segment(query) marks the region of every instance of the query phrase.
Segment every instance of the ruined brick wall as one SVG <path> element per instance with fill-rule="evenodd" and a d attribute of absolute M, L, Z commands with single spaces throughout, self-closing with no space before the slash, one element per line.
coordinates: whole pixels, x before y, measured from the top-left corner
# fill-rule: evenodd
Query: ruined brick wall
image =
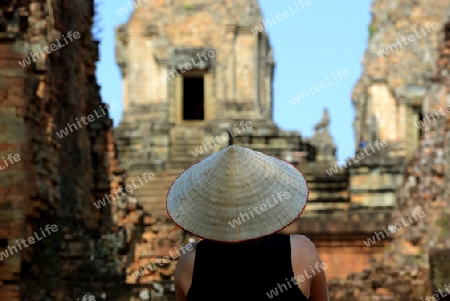
<path fill-rule="evenodd" d="M 353 91 L 352 97 L 355 108 L 355 142 L 357 148 L 360 141 L 367 141 L 372 142 L 376 139 L 383 139 L 396 148 L 392 153 L 410 156 L 417 146 L 419 138 L 419 132 L 414 128 L 408 127 L 407 124 L 416 121 L 420 116 L 420 105 L 430 79 L 437 72 L 436 63 L 438 56 L 437 48 L 442 40 L 443 21 L 446 9 L 449 5 L 448 1 L 432 0 L 398 0 L 394 1 L 386 0 L 375 0 L 372 5 L 372 21 L 369 27 L 369 40 L 367 49 L 362 62 L 364 69 L 361 77 Z"/>
<path fill-rule="evenodd" d="M 17 154 L 21 159 L 0 172 L 0 252 L 5 252 L 10 246 L 16 246 L 16 240 L 27 239 L 37 233 L 48 224 L 56 224 L 58 229 L 55 233 L 0 261 L 0 300 L 75 300 L 88 293 L 111 300 L 119 299 L 122 280 L 121 263 L 117 258 L 123 238 L 119 237 L 120 231 L 114 236 L 108 235 L 112 227 L 109 209 L 97 210 L 92 203 L 119 184 L 121 172 L 117 165 L 112 132 L 112 122 L 99 94 L 99 87 L 95 78 L 95 62 L 98 58 L 98 43 L 92 40 L 91 29 L 94 12 L 93 0 L 72 1 L 66 0 L 28 1 L 11 0 L 0 3 L 0 157 Z M 30 52 L 37 54 L 31 62 L 22 67 L 18 62 L 26 58 Z M 65 135 L 57 136 L 69 123 L 77 125 Z M 87 123 L 81 121 L 81 117 L 87 117 L 95 111 L 98 115 Z M 59 39 L 61 48 L 54 51 L 49 47 Z M 79 33 L 79 37 L 69 41 L 68 31 Z"/>
<path fill-rule="evenodd" d="M 397 56 L 397 64 L 411 67 L 412 73 L 398 71 L 397 89 L 408 89 L 407 82 L 413 77 L 422 79 L 424 90 L 420 100 L 424 123 L 420 127 L 420 139 L 419 147 L 412 155 L 406 167 L 403 185 L 398 193 L 395 210 L 391 219 L 386 221 L 386 227 L 404 219 L 409 224 L 409 217 L 415 211 L 423 211 L 424 217 L 405 227 L 392 234 L 392 243 L 385 253 L 382 260 L 374 262 L 373 266 L 362 273 L 351 275 L 345 279 L 330 282 L 331 300 L 371 300 L 382 298 L 389 300 L 423 300 L 435 293 L 444 292 L 446 287 L 450 282 L 447 263 L 450 250 L 449 196 L 448 192 L 450 152 L 450 109 L 448 100 L 450 91 L 449 65 L 450 41 L 448 17 L 450 4 L 445 6 L 443 2 L 433 4 L 416 2 L 416 7 L 409 1 L 397 1 L 392 4 L 419 15 L 431 12 L 443 5 L 437 13 L 440 29 L 435 36 L 440 38 L 434 54 L 430 53 L 435 59 L 435 65 L 420 72 L 415 69 L 423 63 L 419 58 L 424 54 L 413 47 L 405 58 Z M 384 33 L 395 32 L 396 26 L 382 28 Z M 405 123 L 405 127 L 417 128 L 417 123 L 410 121 Z M 411 64 L 414 54 L 419 64 Z M 375 1 L 374 7 L 379 6 L 384 1 Z M 441 301 L 443 295 L 437 295 Z M 371 74 L 370 70 L 365 72 Z"/>
<path fill-rule="evenodd" d="M 351 167 L 349 175 L 351 202 L 366 206 L 395 206 L 396 192 L 403 180 L 403 171 L 406 161 L 410 159 L 413 152 L 419 146 L 420 132 L 414 125 L 422 118 L 423 111 L 421 105 L 431 79 L 437 71 L 438 47 L 442 41 L 443 23 L 446 8 L 450 5 L 444 1 L 424 1 L 399 0 L 395 1 L 377 0 L 372 3 L 372 20 L 369 26 L 369 36 L 368 45 L 362 62 L 363 72 L 352 93 L 352 100 L 355 110 L 354 130 L 357 150 L 368 144 L 375 145 L 375 141 L 386 141 L 387 147 L 370 158 Z"/>

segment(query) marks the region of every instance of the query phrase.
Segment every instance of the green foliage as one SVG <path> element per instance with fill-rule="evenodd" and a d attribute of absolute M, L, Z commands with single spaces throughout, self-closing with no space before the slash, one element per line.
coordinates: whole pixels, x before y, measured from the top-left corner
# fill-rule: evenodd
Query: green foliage
<path fill-rule="evenodd" d="M 373 37 L 373 35 L 376 33 L 377 29 L 376 27 L 372 22 L 369 26 L 369 39 Z"/>
<path fill-rule="evenodd" d="M 436 226 L 442 227 L 446 227 L 449 223 L 449 219 L 446 217 L 440 219 L 436 222 Z"/>
<path fill-rule="evenodd" d="M 422 265 L 426 263 L 426 262 L 423 257 L 424 256 L 418 255 L 413 255 L 415 256 L 411 256 L 411 262 L 417 265 Z"/>
<path fill-rule="evenodd" d="M 440 227 L 441 229 L 441 235 L 446 236 L 449 234 L 449 230 L 448 229 L 450 225 L 450 223 L 449 218 L 445 217 L 443 217 L 436 221 L 436 226 Z"/>
<path fill-rule="evenodd" d="M 184 7 L 185 10 L 191 10 L 192 9 L 192 5 L 190 4 L 185 4 Z"/>

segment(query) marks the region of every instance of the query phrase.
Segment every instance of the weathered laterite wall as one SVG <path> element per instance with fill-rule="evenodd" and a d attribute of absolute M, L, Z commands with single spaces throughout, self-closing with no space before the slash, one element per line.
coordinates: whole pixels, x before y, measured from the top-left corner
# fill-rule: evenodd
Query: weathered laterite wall
<path fill-rule="evenodd" d="M 330 281 L 331 300 L 353 301 L 386 300 L 399 301 L 428 300 L 431 295 L 445 290 L 450 281 L 448 260 L 450 253 L 450 201 L 448 189 L 450 182 L 450 105 L 448 101 L 450 92 L 450 79 L 448 70 L 450 65 L 450 24 L 448 20 L 450 4 L 440 1 L 420 1 L 398 0 L 393 2 L 378 0 L 373 3 L 373 36 L 369 42 L 368 50 L 373 50 L 391 41 L 392 36 L 399 37 L 426 22 L 434 19 L 440 26 L 428 45 L 424 40 L 413 43 L 406 49 L 393 53 L 389 57 L 381 59 L 367 52 L 364 61 L 365 68 L 361 81 L 354 90 L 355 94 L 360 94 L 363 82 L 368 86 L 378 83 L 383 76 L 392 91 L 403 91 L 420 89 L 423 93 L 419 100 L 423 117 L 433 114 L 437 118 L 430 118 L 420 130 L 420 141 L 418 149 L 414 151 L 406 166 L 404 183 L 398 193 L 395 210 L 387 223 L 405 218 L 415 210 L 421 210 L 426 215 L 414 224 L 400 230 L 393 235 L 392 243 L 386 250 L 382 259 L 376 262 L 364 272 L 352 275 L 338 281 Z M 415 124 L 407 120 L 404 127 L 417 129 Z M 433 57 L 433 66 L 429 65 L 429 56 Z M 444 300 L 441 295 L 438 300 Z"/>
<path fill-rule="evenodd" d="M 18 240 L 30 237 L 36 231 L 48 224 L 56 224 L 59 231 L 0 261 L 0 300 L 81 300 L 86 293 L 91 293 L 100 298 L 103 293 L 107 300 L 118 300 L 122 282 L 121 262 L 116 259 L 123 240 L 117 230 L 115 236 L 109 236 L 111 222 L 109 209 L 98 210 L 92 205 L 93 201 L 116 186 L 121 177 L 115 161 L 115 153 L 111 129 L 112 121 L 100 111 L 96 114 L 102 116 L 61 138 L 55 135 L 69 123 L 73 123 L 105 105 L 100 98 L 98 85 L 95 78 L 95 62 L 98 58 L 98 42 L 93 41 L 91 31 L 94 9 L 92 0 L 51 0 L 43 1 L 12 0 L 0 2 L 0 157 L 18 153 L 21 159 L 14 164 L 0 171 L 0 252 L 4 252 Z M 67 35 L 68 31 L 79 32 L 80 36 L 58 50 L 50 53 L 23 68 L 18 62 L 26 58 L 30 51 L 37 53 L 63 35 Z"/>
<path fill-rule="evenodd" d="M 169 134 L 165 118 L 160 117 L 161 110 L 149 112 L 162 123 L 147 129 L 145 123 L 134 123 L 134 113 L 147 113 L 132 106 L 133 98 L 125 99 L 131 110 L 124 123 L 136 132 L 161 134 L 160 140 L 135 143 L 125 132 L 117 131 L 125 158 L 136 156 L 127 175 L 118 163 L 111 121 L 105 111 L 95 76 L 95 63 L 98 59 L 98 42 L 93 41 L 91 29 L 94 12 L 93 0 L 4 0 L 0 5 L 0 257 L 0 300 L 43 300 L 74 301 L 90 293 L 98 300 L 127 300 L 140 292 L 150 292 L 153 300 L 173 300 L 173 273 L 175 260 L 135 280 L 131 274 L 192 238 L 181 231 L 170 232 L 171 224 L 167 219 L 163 200 L 168 187 L 184 166 L 174 164 L 169 171 L 156 170 L 161 159 L 150 162 L 146 153 L 136 152 L 135 147 L 157 146 L 166 151 L 166 145 L 179 143 L 180 148 L 173 148 L 172 159 L 187 156 L 192 148 L 202 143 L 207 136 L 189 140 L 192 145 L 185 145 L 186 129 L 181 126 Z M 405 168 L 405 181 L 398 195 L 395 212 L 387 218 L 389 212 L 375 209 L 365 212 L 338 215 L 333 219 L 321 213 L 305 215 L 303 220 L 287 229 L 293 233 L 308 230 L 327 261 L 339 252 L 339 268 L 361 270 L 367 263 L 359 254 L 373 252 L 364 258 L 381 257 L 364 271 L 338 280 L 329 281 L 331 300 L 359 301 L 380 300 L 419 300 L 450 283 L 446 259 L 450 250 L 449 193 L 445 188 L 450 186 L 450 139 L 449 114 L 423 128 L 420 137 L 411 121 L 420 113 L 429 113 L 446 105 L 449 92 L 449 43 L 448 6 L 443 0 L 375 0 L 373 7 L 374 18 L 370 30 L 372 35 L 364 62 L 364 72 L 353 93 L 356 115 L 355 134 L 365 140 L 370 132 L 365 124 L 364 107 L 370 102 L 370 113 L 380 112 L 391 105 L 395 108 L 397 146 L 411 159 Z M 350 182 L 359 185 L 365 174 L 350 179 L 347 173 L 333 178 L 334 183 L 328 186 L 329 178 L 315 174 L 312 169 L 329 165 L 328 161 L 308 168 L 309 162 L 302 163 L 314 193 L 312 200 L 326 200 L 329 194 L 336 200 L 334 209 L 346 210 L 353 202 Z M 398 220 L 415 210 L 423 210 L 427 216 L 416 224 L 400 231 L 390 240 L 369 249 L 362 244 L 362 239 L 385 222 Z M 381 59 L 372 53 L 419 27 L 424 22 L 437 22 L 441 29 L 406 47 Z M 98 209 L 92 204 L 135 177 L 155 170 L 155 180 L 139 189 L 139 193 L 128 195 Z M 18 64 L 32 52 L 37 52 L 69 32 L 79 32 L 80 38 L 24 67 Z M 57 225 L 59 231 L 12 255 L 3 255 L 18 241 L 32 236 L 48 223 Z M 58 136 L 68 123 L 76 124 L 95 111 L 102 116 L 63 137 Z M 218 11 L 228 10 L 238 17 L 249 3 L 225 1 Z M 155 28 L 143 18 L 141 40 L 156 36 Z M 192 30 L 204 22 L 194 16 L 198 6 L 191 10 L 182 9 L 184 16 L 189 16 Z M 276 131 L 274 136 L 284 135 L 295 143 L 295 149 L 309 151 L 300 138 Z M 379 123 L 380 135 L 389 134 L 392 121 Z M 246 135 L 235 139 L 235 143 L 252 147 Z M 248 118 L 228 108 L 231 120 Z M 203 35 L 205 44 L 213 35 L 209 26 Z M 273 125 L 255 122 L 253 127 L 273 129 Z M 9 155 L 20 159 L 7 166 L 4 160 Z M 261 45 L 271 66 L 269 45 Z M 420 142 L 406 140 L 413 134 L 421 138 Z M 252 142 L 265 140 L 264 132 Z M 330 136 L 325 146 L 335 147 Z M 157 100 L 152 108 L 165 108 Z M 318 223 L 319 215 L 330 223 Z M 287 144 L 279 149 L 286 152 L 291 147 Z M 256 6 L 249 5 L 249 12 L 257 11 Z M 202 43 L 191 40 L 195 47 Z M 172 1 L 181 8 L 181 1 Z M 311 202 L 319 208 L 324 204 Z M 185 23 L 179 22 L 184 31 Z M 232 29 L 226 35 L 232 37 Z"/>

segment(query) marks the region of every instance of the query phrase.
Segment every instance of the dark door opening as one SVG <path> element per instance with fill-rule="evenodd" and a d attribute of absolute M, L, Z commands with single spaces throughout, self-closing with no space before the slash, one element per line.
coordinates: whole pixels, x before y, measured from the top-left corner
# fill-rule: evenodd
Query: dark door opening
<path fill-rule="evenodd" d="M 424 118 L 424 115 L 422 113 L 420 108 L 417 109 L 419 113 L 418 114 L 418 118 L 419 120 L 417 124 L 420 125 Z M 418 136 L 417 134 L 418 140 L 418 145 L 420 145 L 420 141 L 421 141 L 423 137 L 423 133 L 421 129 L 422 128 L 418 128 Z"/>
<path fill-rule="evenodd" d="M 183 77 L 183 120 L 204 120 L 204 80 L 203 76 L 199 77 Z"/>

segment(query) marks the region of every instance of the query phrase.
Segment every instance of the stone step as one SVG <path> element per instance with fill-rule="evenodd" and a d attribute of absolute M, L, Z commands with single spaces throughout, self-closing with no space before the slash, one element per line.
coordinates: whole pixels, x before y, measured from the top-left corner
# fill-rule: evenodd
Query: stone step
<path fill-rule="evenodd" d="M 180 146 L 182 145 L 176 146 L 172 146 L 170 150 L 170 153 L 176 153 L 192 155 L 190 152 L 192 151 L 195 152 L 195 150 L 204 152 L 211 149 L 208 147 L 208 145 L 206 151 L 205 148 L 200 144 L 198 144 L 193 145 L 188 145 Z"/>
<path fill-rule="evenodd" d="M 128 182 L 125 184 L 130 186 L 129 190 L 131 195 L 143 195 L 147 193 L 153 194 L 160 193 L 164 194 L 171 186 L 175 178 L 173 180 L 169 181 L 161 182 L 159 183 L 157 182 L 152 185 L 146 185 L 140 186 L 138 185 L 133 186 L 132 182 Z M 137 184 L 139 183 L 133 182 Z"/>
<path fill-rule="evenodd" d="M 309 197 L 311 200 L 318 199 L 335 200 L 333 199 L 339 200 L 339 201 L 348 199 L 349 197 L 348 191 L 334 192 L 321 191 L 317 192 L 313 190 L 311 190 L 309 196 Z"/>
<path fill-rule="evenodd" d="M 170 135 L 170 138 L 175 139 L 198 139 L 203 139 L 205 133 L 197 131 L 179 132 L 175 132 L 174 134 L 173 130 Z"/>
<path fill-rule="evenodd" d="M 170 158 L 176 157 L 181 158 L 195 158 L 194 154 L 201 155 L 205 155 L 205 152 L 206 151 L 200 152 L 199 152 L 194 149 L 187 149 L 189 150 L 177 151 L 171 151 L 169 154 Z M 206 153 L 207 154 L 209 155 L 209 153 Z"/>
<path fill-rule="evenodd" d="M 343 181 L 337 182 L 319 182 L 309 181 L 308 184 L 310 190 L 321 190 L 321 189 L 329 191 L 336 190 L 347 189 L 348 187 L 348 183 Z"/>
<path fill-rule="evenodd" d="M 138 176 L 128 176 L 126 179 L 127 182 L 131 182 L 133 179 L 135 183 L 138 183 L 139 179 L 140 179 L 143 184 L 141 185 L 146 185 L 147 184 L 152 185 L 152 183 L 159 182 L 169 181 L 174 178 L 178 176 L 181 172 L 170 176 L 157 174 L 153 173 L 153 175 L 149 176 L 148 176 L 144 179 L 142 175 Z M 147 180 L 147 183 L 145 184 L 145 180 Z"/>
<path fill-rule="evenodd" d="M 172 138 L 171 142 L 170 140 L 170 144 L 171 146 L 178 145 L 202 145 L 204 141 L 205 143 L 207 142 L 205 139 L 201 138 L 202 139 L 184 138 Z"/>
<path fill-rule="evenodd" d="M 209 156 L 210 155 L 201 155 L 196 157 L 194 156 L 176 156 L 170 157 L 170 161 L 167 163 L 176 162 L 196 162 L 200 160 L 197 158 L 201 158 Z"/>
<path fill-rule="evenodd" d="M 173 182 L 177 177 L 173 177 L 175 178 L 165 180 L 163 181 L 156 180 L 156 179 L 149 183 L 139 186 L 137 182 L 135 181 L 134 181 L 136 188 L 133 187 L 133 189 L 138 189 L 142 191 L 153 190 L 151 191 L 163 190 L 168 188 Z M 132 186 L 133 186 L 132 183 L 127 181 L 126 184 Z"/>
<path fill-rule="evenodd" d="M 194 162 L 173 162 L 168 165 L 169 167 L 178 168 L 186 168 L 186 169 L 190 167 L 194 164 L 196 164 L 199 160 L 200 162 L 200 158 L 198 161 Z"/>
<path fill-rule="evenodd" d="M 156 209 L 159 209 L 166 208 L 166 197 L 164 194 L 164 197 L 158 196 L 160 197 L 155 196 L 151 197 L 147 196 L 142 196 L 138 197 L 138 201 L 140 205 L 145 206 L 152 206 Z"/>
<path fill-rule="evenodd" d="M 154 185 L 155 186 L 141 186 L 134 189 L 132 185 L 128 184 L 126 185 L 130 185 L 132 189 L 131 192 L 131 194 L 136 195 L 143 195 L 149 191 L 152 191 L 151 194 L 154 194 L 159 191 L 159 192 L 163 193 L 168 191 L 170 188 L 173 182 L 174 181 L 169 181 L 171 182 L 166 182 Z"/>
<path fill-rule="evenodd" d="M 155 186 L 168 183 L 174 180 L 178 175 L 175 175 L 171 177 L 167 177 L 155 175 L 154 179 L 152 180 L 147 179 L 147 183 L 141 176 L 139 179 L 136 177 L 127 177 L 125 181 L 127 185 L 133 185 L 132 183 L 134 180 L 134 184 L 141 187 L 146 186 L 155 187 Z"/>
<path fill-rule="evenodd" d="M 144 204 L 143 209 L 150 213 L 153 218 L 168 218 L 168 215 L 165 207 L 163 208 L 156 208 L 152 206 L 145 206 Z"/>
<path fill-rule="evenodd" d="M 140 190 L 139 193 L 135 193 L 136 196 L 141 197 L 147 198 L 148 197 L 166 197 L 169 188 L 165 189 L 151 190 Z"/>
<path fill-rule="evenodd" d="M 312 211 L 325 210 L 330 210 L 341 211 L 348 210 L 349 206 L 349 204 L 347 203 L 326 203 L 318 202 L 316 203 L 312 202 L 308 202 L 308 204 L 306 206 L 308 212 Z"/>
<path fill-rule="evenodd" d="M 170 187 L 169 187 L 165 189 L 155 190 L 153 191 L 149 190 L 137 190 L 130 192 L 130 195 L 135 197 L 142 198 L 157 198 L 166 197 Z"/>
<path fill-rule="evenodd" d="M 171 135 L 170 138 L 174 141 L 180 140 L 181 141 L 203 141 L 204 139 L 204 135 L 202 134 L 194 134 L 196 135 L 190 134 L 177 134 L 175 135 Z"/>
<path fill-rule="evenodd" d="M 193 149 L 203 147 L 203 141 L 199 142 L 189 143 L 170 144 L 171 149 L 177 150 L 184 149 Z M 205 146 L 208 147 L 210 147 L 206 144 L 205 142 Z M 215 144 L 209 144 L 212 146 Z"/>
<path fill-rule="evenodd" d="M 204 157 L 197 157 L 193 159 L 189 160 L 184 159 L 180 158 L 174 158 L 174 160 L 171 160 L 170 164 L 178 164 L 176 163 L 183 164 L 181 165 L 186 167 L 183 168 L 186 168 L 193 164 L 198 162 L 202 160 L 202 159 L 206 157 L 206 156 Z M 189 166 L 184 166 L 186 165 L 184 164 L 189 164 Z"/>
<path fill-rule="evenodd" d="M 176 141 L 170 144 L 170 149 L 177 149 L 175 150 L 184 149 L 193 149 L 203 147 L 203 140 L 199 141 Z"/>
<path fill-rule="evenodd" d="M 186 162 L 171 162 L 170 164 L 169 162 L 167 166 L 171 168 L 187 168 L 193 164 L 194 163 Z"/>
<path fill-rule="evenodd" d="M 171 178 L 180 174 L 185 170 L 183 169 L 178 169 L 172 170 L 168 169 L 168 170 L 162 172 L 160 171 L 155 172 L 151 171 L 149 172 L 152 173 L 155 175 L 155 180 L 156 178 L 161 179 L 166 179 Z M 130 170 L 126 172 L 129 177 L 135 177 L 140 176 L 141 178 L 143 173 L 142 171 Z"/>

